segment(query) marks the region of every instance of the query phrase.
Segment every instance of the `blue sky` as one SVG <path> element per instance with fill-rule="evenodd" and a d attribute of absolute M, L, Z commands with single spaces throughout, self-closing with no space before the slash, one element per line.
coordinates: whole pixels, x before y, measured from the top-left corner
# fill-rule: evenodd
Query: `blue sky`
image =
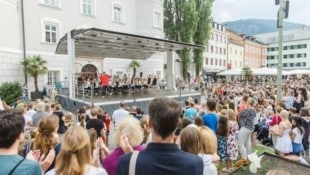
<path fill-rule="evenodd" d="M 279 6 L 275 6 L 275 0 L 214 0 L 212 16 L 218 22 L 222 22 L 235 20 L 242 19 L 256 18 L 265 19 L 277 19 L 277 13 Z M 310 0 L 290 0 L 289 18 L 284 21 L 301 23 L 302 24 L 310 25 Z"/>

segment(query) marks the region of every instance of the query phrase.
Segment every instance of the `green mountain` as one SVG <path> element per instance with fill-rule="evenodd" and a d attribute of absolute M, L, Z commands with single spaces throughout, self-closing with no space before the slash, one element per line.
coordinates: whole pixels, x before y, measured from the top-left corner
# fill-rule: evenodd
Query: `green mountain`
<path fill-rule="evenodd" d="M 277 27 L 277 20 L 254 19 L 253 19 L 244 19 L 246 20 L 241 20 L 224 22 L 223 24 L 225 24 L 227 28 L 238 33 L 243 33 L 248 35 L 252 35 L 264 33 L 274 32 L 278 30 Z M 301 24 L 289 22 L 284 22 L 284 30 L 287 29 L 293 29 L 300 28 L 304 25 Z"/>

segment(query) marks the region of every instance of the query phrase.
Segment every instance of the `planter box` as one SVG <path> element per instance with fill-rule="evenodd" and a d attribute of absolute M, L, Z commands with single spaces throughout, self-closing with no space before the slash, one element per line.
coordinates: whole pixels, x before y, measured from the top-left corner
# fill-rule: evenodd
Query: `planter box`
<path fill-rule="evenodd" d="M 43 92 L 31 92 L 31 98 L 32 100 L 41 99 L 42 101 L 43 97 Z"/>
<path fill-rule="evenodd" d="M 309 174 L 310 170 L 310 166 L 307 166 L 290 160 L 268 153 L 264 153 L 258 156 L 264 155 L 264 156 L 261 161 L 261 168 L 258 169 L 256 175 L 264 175 L 270 170 L 276 169 L 280 169 L 290 173 L 290 174 L 295 175 L 305 175 Z M 231 175 L 249 175 L 253 174 L 249 171 L 249 164 L 248 166 L 242 167 L 241 167 L 229 174 Z"/>

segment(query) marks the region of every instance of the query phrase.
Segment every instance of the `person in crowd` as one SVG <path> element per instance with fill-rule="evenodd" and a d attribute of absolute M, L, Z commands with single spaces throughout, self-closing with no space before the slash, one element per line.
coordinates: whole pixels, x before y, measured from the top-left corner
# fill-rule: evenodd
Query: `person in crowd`
<path fill-rule="evenodd" d="M 77 126 L 80 126 L 86 129 L 86 114 L 84 113 L 79 115 L 80 120 L 77 124 Z"/>
<path fill-rule="evenodd" d="M 71 126 L 74 124 L 73 119 L 73 114 L 69 112 L 65 114 L 63 118 L 65 129 L 66 130 Z"/>
<path fill-rule="evenodd" d="M 194 119 L 194 124 L 199 127 L 204 126 L 204 123 L 202 117 L 197 117 L 195 118 Z"/>
<path fill-rule="evenodd" d="M 217 153 L 217 138 L 215 134 L 212 130 L 205 126 L 200 126 L 199 128 L 198 126 L 200 145 L 200 153 L 197 155 L 203 159 L 204 167 L 204 175 L 208 174 L 212 175 L 213 174 L 217 174 L 217 169 L 215 165 L 220 159 L 220 158 Z"/>
<path fill-rule="evenodd" d="M 25 120 L 25 125 L 24 129 L 26 136 L 28 131 L 29 132 L 33 126 L 33 124 L 32 117 L 28 115 L 27 114 L 27 109 L 25 105 L 24 106 L 20 106 L 18 110 L 20 111 L 23 116 Z"/>
<path fill-rule="evenodd" d="M 115 131 L 114 136 L 114 141 L 116 145 L 117 146 L 115 150 L 110 153 L 106 155 L 104 155 L 102 162 L 104 168 L 105 168 L 109 175 L 114 175 L 115 173 L 119 158 L 123 155 L 134 151 L 135 150 L 140 151 L 144 149 L 140 144 L 142 143 L 144 135 L 139 121 L 132 117 L 123 117 L 119 122 Z M 103 151 L 106 152 L 110 152 L 108 151 Z"/>
<path fill-rule="evenodd" d="M 105 72 L 104 71 L 100 77 L 102 89 L 102 95 L 103 99 L 105 94 L 106 96 L 108 92 L 109 94 L 108 89 L 111 76 L 109 75 Z"/>
<path fill-rule="evenodd" d="M 0 111 L 0 150 L 1 174 L 6 174 L 11 175 L 9 174 L 30 175 L 40 175 L 43 173 L 40 164 L 36 161 L 26 159 L 18 155 L 18 148 L 20 144 L 24 139 L 24 129 L 25 121 L 22 115 L 16 110 L 11 109 L 9 110 L 4 110 Z"/>
<path fill-rule="evenodd" d="M 65 127 L 63 118 L 64 114 L 61 110 L 61 106 L 60 104 L 56 104 L 55 107 L 55 109 L 53 113 L 54 114 L 57 116 L 58 116 L 59 120 L 59 127 L 57 133 L 60 135 L 64 134 L 64 133 L 66 129 L 66 127 Z"/>
<path fill-rule="evenodd" d="M 294 98 L 292 94 L 290 89 L 288 90 L 285 92 L 284 91 L 283 100 L 285 104 L 285 108 L 287 111 L 291 109 L 292 107 L 293 109 L 294 102 Z"/>
<path fill-rule="evenodd" d="M 39 122 L 42 117 L 49 115 L 49 113 L 47 112 L 45 112 L 45 105 L 47 105 L 43 102 L 41 101 L 37 103 L 35 108 L 36 108 L 37 113 L 36 111 L 36 113 L 32 115 L 32 118 L 34 126 L 38 127 Z"/>
<path fill-rule="evenodd" d="M 174 143 L 174 133 L 178 125 L 179 118 L 182 112 L 182 109 L 179 103 L 174 100 L 163 97 L 161 98 L 156 98 L 151 101 L 148 109 L 149 113 L 150 121 L 149 121 L 152 137 L 152 142 L 147 145 L 146 149 L 140 151 L 137 156 L 136 152 L 124 155 L 119 159 L 116 172 L 117 175 L 127 175 L 130 171 L 137 175 L 143 175 L 147 174 L 152 175 L 168 175 L 203 174 L 203 162 L 201 158 L 195 155 L 181 151 L 177 144 Z M 135 167 L 135 172 L 131 169 L 129 165 L 131 156 L 136 156 Z"/>
<path fill-rule="evenodd" d="M 191 100 L 190 102 L 189 100 L 189 106 L 190 104 L 189 108 L 185 109 L 184 113 L 184 117 L 188 119 L 193 123 L 194 118 L 197 117 L 197 112 L 196 108 L 194 108 L 195 103 L 193 103 L 195 102 Z"/>
<path fill-rule="evenodd" d="M 32 117 L 35 112 L 36 114 L 35 108 L 34 110 L 35 104 L 34 102 L 29 102 L 28 105 L 27 116 L 31 117 L 31 121 L 32 119 Z"/>
<path fill-rule="evenodd" d="M 247 108 L 246 109 L 239 113 L 239 124 L 240 130 L 238 136 L 238 144 L 239 150 L 242 158 L 241 162 L 242 160 L 245 164 L 247 161 L 247 155 L 251 153 L 251 134 L 254 129 L 254 119 L 256 116 L 256 111 L 253 106 L 255 102 L 253 98 L 248 98 L 247 105 L 246 104 Z"/>
<path fill-rule="evenodd" d="M 274 148 L 275 148 L 277 141 L 277 135 L 275 130 L 279 130 L 278 129 L 280 122 L 281 124 L 282 118 L 280 114 L 281 110 L 282 112 L 282 108 L 279 106 L 276 107 L 276 112 L 272 117 L 270 122 L 269 122 L 271 137 L 272 137 L 272 141 Z"/>
<path fill-rule="evenodd" d="M 290 134 L 292 126 L 288 119 L 289 115 L 288 111 L 284 110 L 283 109 L 280 113 L 281 116 L 283 120 L 280 123 L 278 129 L 273 132 L 278 136 L 275 148 L 278 152 L 280 154 L 278 155 L 283 157 L 287 155 L 293 151 L 291 137 L 290 139 Z"/>
<path fill-rule="evenodd" d="M 217 175 L 217 170 L 215 166 L 212 162 L 212 156 L 208 154 L 202 154 L 201 153 L 201 147 L 202 149 L 201 142 L 201 141 L 199 137 L 199 131 L 197 128 L 197 126 L 190 126 L 192 127 L 188 127 L 184 128 L 180 134 L 180 138 L 179 142 L 180 146 L 183 151 L 188 152 L 193 154 L 198 155 L 200 154 L 203 155 L 200 157 L 202 157 L 204 164 L 204 168 L 203 175 Z"/>
<path fill-rule="evenodd" d="M 151 136 L 149 126 L 149 117 L 147 116 L 145 116 L 141 118 L 140 121 L 141 128 L 143 129 L 143 133 L 144 135 L 143 140 L 141 144 L 141 145 L 145 145 L 144 146 L 148 144 L 151 140 Z"/>
<path fill-rule="evenodd" d="M 224 171 L 225 172 L 230 171 L 226 169 L 228 168 L 223 168 L 222 170 L 222 163 L 227 160 L 227 140 L 229 133 L 228 118 L 225 116 L 220 116 L 219 119 L 218 129 L 216 133 L 217 139 L 217 145 L 218 143 L 217 150 L 217 154 L 219 155 L 220 159 L 220 170 Z"/>
<path fill-rule="evenodd" d="M 216 133 L 218 125 L 218 116 L 215 111 L 216 105 L 217 104 L 215 100 L 210 98 L 210 99 L 207 100 L 207 107 L 206 109 L 207 113 L 202 117 L 205 125 L 214 131 L 214 133 Z"/>
<path fill-rule="evenodd" d="M 85 119 L 86 123 L 90 118 L 91 114 L 90 115 L 90 111 L 88 115 L 86 112 L 85 106 L 84 108 L 83 106 L 79 108 L 77 112 L 77 117 L 79 122 L 81 120 L 80 117 L 81 114 L 85 114 L 86 116 L 86 121 Z"/>
<path fill-rule="evenodd" d="M 126 110 L 125 109 L 125 103 L 124 101 L 120 101 L 119 105 L 119 109 L 115 110 L 112 115 L 112 119 L 115 127 L 116 125 L 117 127 L 118 122 L 122 119 L 121 118 L 129 116 L 129 112 Z"/>
<path fill-rule="evenodd" d="M 110 127 L 111 117 L 107 111 L 104 111 L 103 115 L 104 113 L 104 122 L 106 130 L 105 133 L 106 131 L 106 138 L 105 142 L 108 147 L 109 145 L 109 141 Z"/>
<path fill-rule="evenodd" d="M 106 171 L 102 168 L 98 168 L 91 165 L 92 159 L 92 151 L 90 142 L 90 138 L 87 132 L 83 127 L 77 126 L 71 126 L 66 132 L 63 136 L 62 145 L 59 155 L 58 154 L 55 168 L 45 174 L 48 175 L 78 175 L 107 175 Z"/>
<path fill-rule="evenodd" d="M 58 155 L 61 145 L 59 142 L 57 132 L 59 121 L 58 117 L 55 115 L 51 115 L 41 118 L 41 119 L 39 123 L 38 130 L 38 134 L 35 138 L 32 144 L 26 145 L 31 147 L 24 150 L 31 150 L 36 151 L 34 150 L 39 150 L 42 156 L 41 159 L 45 159 L 44 155 L 48 155 L 51 151 L 54 151 L 56 156 Z M 55 158 L 54 158 L 51 165 L 48 167 L 47 171 L 53 168 L 54 168 L 55 162 Z M 25 156 L 29 153 L 28 152 L 24 152 L 24 156 Z"/>
<path fill-rule="evenodd" d="M 292 120 L 292 130 L 290 134 L 291 139 L 292 141 L 293 153 L 297 155 L 300 155 L 304 150 L 304 148 L 302 142 L 303 137 L 305 132 L 304 128 L 302 126 L 302 118 L 298 117 L 293 117 Z"/>
<path fill-rule="evenodd" d="M 226 167 L 227 171 L 232 172 L 233 170 L 233 161 L 236 160 L 239 152 L 238 151 L 238 142 L 237 137 L 239 132 L 239 128 L 238 124 L 236 120 L 236 114 L 234 110 L 233 109 L 229 109 L 228 108 L 227 113 L 229 128 L 229 133 L 227 141 L 227 156 Z"/>
<path fill-rule="evenodd" d="M 104 124 L 103 120 L 99 119 L 98 118 L 97 116 L 99 111 L 98 110 L 98 109 L 94 107 L 94 108 L 91 109 L 91 116 L 89 120 L 87 121 L 86 125 L 86 129 L 94 128 L 95 129 L 97 133 L 97 137 L 100 137 L 105 136 L 104 131 Z"/>
<path fill-rule="evenodd" d="M 298 88 L 297 91 L 297 96 L 295 100 L 294 105 L 293 105 L 296 110 L 297 113 L 300 113 L 301 108 L 305 107 L 304 106 L 304 102 L 308 100 L 308 96 L 307 92 L 305 88 Z"/>
<path fill-rule="evenodd" d="M 247 103 L 249 96 L 247 95 L 243 95 L 241 104 L 239 108 L 238 112 L 241 112 L 245 110 L 246 108 L 247 110 L 247 104 L 249 103 Z"/>

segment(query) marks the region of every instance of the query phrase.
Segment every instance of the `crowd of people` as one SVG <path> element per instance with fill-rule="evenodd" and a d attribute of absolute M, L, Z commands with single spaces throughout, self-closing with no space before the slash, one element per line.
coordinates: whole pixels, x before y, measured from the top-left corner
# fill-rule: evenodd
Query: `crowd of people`
<path fill-rule="evenodd" d="M 135 93 L 139 93 L 143 92 L 144 93 L 148 92 L 150 88 L 154 88 L 158 86 L 160 84 L 159 83 L 156 76 L 154 75 L 143 76 L 142 74 L 139 76 L 128 77 L 126 73 L 122 77 L 119 75 L 112 75 L 111 71 L 110 74 L 103 72 L 102 74 L 95 76 L 91 76 L 84 78 L 79 78 L 78 80 L 80 89 L 85 92 L 86 95 L 90 96 L 92 85 L 94 89 L 94 94 L 95 96 L 99 96 L 101 95 L 102 97 L 107 96 L 123 94 L 126 94 L 130 92 Z"/>
<path fill-rule="evenodd" d="M 25 104 L 19 101 L 13 106 L 4 105 L 4 110 L 0 111 L 0 155 L 1 169 L 0 174 L 32 174 L 63 175 L 67 174 L 90 175 L 167 174 L 171 175 L 175 174 L 216 175 L 231 171 L 249 163 L 248 156 L 258 142 L 274 147 L 276 154 L 284 158 L 307 165 L 309 164 L 303 157 L 305 151 L 309 149 L 310 115 L 310 90 L 308 84 L 298 80 L 283 85 L 283 97 L 281 102 L 275 102 L 275 88 L 271 85 L 257 85 L 253 86 L 242 83 L 215 83 L 209 87 L 209 95 L 205 104 L 200 104 L 199 99 L 188 98 L 183 105 L 172 99 L 161 97 L 153 99 L 149 105 L 147 115 L 138 107 L 127 108 L 124 101 L 120 101 L 119 108 L 110 114 L 98 107 L 84 106 L 78 109 L 76 113 L 63 112 L 60 104 L 50 103 L 39 100 Z M 113 135 L 110 134 L 113 128 Z M 111 147 L 112 142 L 115 146 Z"/>

